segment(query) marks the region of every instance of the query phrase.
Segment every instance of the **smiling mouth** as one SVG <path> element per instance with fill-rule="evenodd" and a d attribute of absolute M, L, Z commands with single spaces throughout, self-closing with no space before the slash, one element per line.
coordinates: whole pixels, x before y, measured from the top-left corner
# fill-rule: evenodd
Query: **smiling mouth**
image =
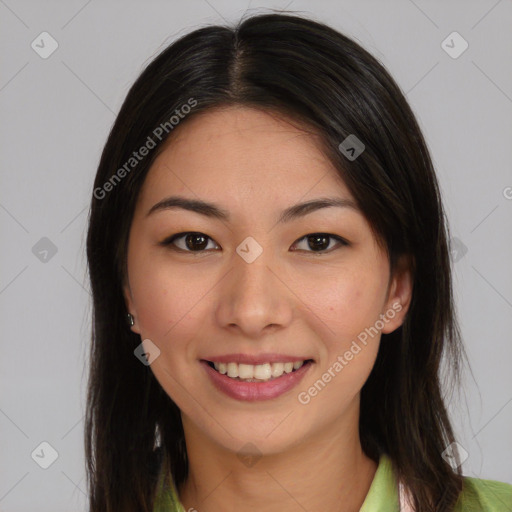
<path fill-rule="evenodd" d="M 208 365 L 219 373 L 236 381 L 247 382 L 268 382 L 279 378 L 287 374 L 293 373 L 303 366 L 313 363 L 311 359 L 286 362 L 282 362 L 266 363 L 255 365 L 232 362 L 226 363 L 206 361 Z"/>

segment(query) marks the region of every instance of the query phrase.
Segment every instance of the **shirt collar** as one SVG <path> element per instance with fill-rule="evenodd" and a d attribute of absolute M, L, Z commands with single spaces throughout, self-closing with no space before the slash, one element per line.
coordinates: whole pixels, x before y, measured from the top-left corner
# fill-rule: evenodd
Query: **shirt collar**
<path fill-rule="evenodd" d="M 398 491 L 397 481 L 393 471 L 391 459 L 383 453 L 380 457 L 379 464 L 367 495 L 359 512 L 395 512 L 399 510 Z"/>

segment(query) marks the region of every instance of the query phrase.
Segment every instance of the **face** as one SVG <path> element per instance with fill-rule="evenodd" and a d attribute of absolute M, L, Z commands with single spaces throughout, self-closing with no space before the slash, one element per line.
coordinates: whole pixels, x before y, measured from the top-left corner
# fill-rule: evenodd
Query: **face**
<path fill-rule="evenodd" d="M 127 256 L 128 279 L 124 290 L 128 311 L 135 317 L 134 332 L 139 333 L 152 362 L 150 367 L 160 384 L 181 410 L 185 433 L 192 432 L 234 452 L 250 442 L 262 453 L 277 453 L 333 429 L 357 429 L 360 391 L 376 359 L 381 333 L 393 332 L 403 321 L 409 303 L 411 284 L 407 271 L 390 277 L 388 256 L 378 245 L 367 222 L 340 177 L 321 151 L 315 136 L 269 114 L 243 107 L 229 107 L 205 112 L 180 126 L 150 169 L 139 196 L 131 228 Z M 177 206 L 170 196 L 214 204 L 197 211 Z M 318 200 L 331 200 L 331 206 L 315 207 L 290 207 Z"/>

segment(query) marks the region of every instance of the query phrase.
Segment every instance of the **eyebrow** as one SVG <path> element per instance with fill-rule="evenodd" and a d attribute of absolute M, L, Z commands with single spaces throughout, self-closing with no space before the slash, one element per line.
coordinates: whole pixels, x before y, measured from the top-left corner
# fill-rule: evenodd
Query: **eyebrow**
<path fill-rule="evenodd" d="M 158 211 L 163 211 L 177 208 L 195 212 L 204 216 L 225 221 L 229 221 L 231 217 L 229 211 L 215 204 L 201 200 L 191 199 L 181 196 L 171 196 L 163 199 L 151 207 L 146 216 L 148 216 Z M 351 200 L 338 197 L 323 197 L 294 205 L 281 212 L 278 223 L 285 223 L 304 216 L 321 209 L 331 207 L 349 208 L 358 212 L 360 211 L 356 204 Z"/>

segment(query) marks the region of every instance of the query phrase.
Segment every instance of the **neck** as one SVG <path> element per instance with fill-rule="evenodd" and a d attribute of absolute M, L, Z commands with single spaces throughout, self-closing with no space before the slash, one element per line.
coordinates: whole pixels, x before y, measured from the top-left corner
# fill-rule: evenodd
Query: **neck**
<path fill-rule="evenodd" d="M 356 512 L 360 510 L 369 489 L 378 465 L 366 456 L 362 450 L 356 422 L 351 428 L 338 424 L 326 428 L 288 450 L 275 454 L 266 454 L 246 465 L 242 464 L 236 452 L 231 451 L 206 438 L 188 422 L 184 421 L 189 467 L 188 477 L 179 490 L 179 497 L 186 510 L 197 510 L 201 512 L 233 512 L 242 510 L 246 512 L 290 512 L 300 510 L 321 510 L 325 512 Z"/>

